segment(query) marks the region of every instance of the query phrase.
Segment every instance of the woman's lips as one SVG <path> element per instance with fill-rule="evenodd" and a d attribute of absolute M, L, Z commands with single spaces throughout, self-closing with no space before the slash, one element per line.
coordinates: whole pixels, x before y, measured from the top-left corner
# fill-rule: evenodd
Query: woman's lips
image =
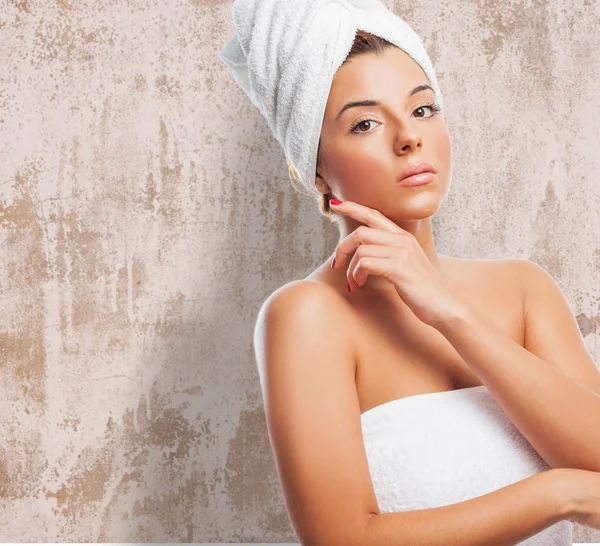
<path fill-rule="evenodd" d="M 410 176 L 405 178 L 401 180 L 398 184 L 402 186 L 414 186 L 426 184 L 430 182 L 434 179 L 435 175 L 433 172 L 424 172 L 419 174 Z"/>

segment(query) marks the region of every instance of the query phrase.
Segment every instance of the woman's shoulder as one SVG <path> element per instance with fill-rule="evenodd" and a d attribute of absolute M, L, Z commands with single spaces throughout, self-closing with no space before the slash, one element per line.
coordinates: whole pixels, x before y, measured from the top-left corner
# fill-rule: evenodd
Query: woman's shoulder
<path fill-rule="evenodd" d="M 273 325 L 295 330 L 300 337 L 316 329 L 323 332 L 330 332 L 334 329 L 349 331 L 353 323 L 353 316 L 351 306 L 335 287 L 320 281 L 308 279 L 298 279 L 284 284 L 269 294 L 260 307 L 256 320 L 255 335 L 259 329 L 264 335 Z"/>
<path fill-rule="evenodd" d="M 443 261 L 445 269 L 456 278 L 471 282 L 479 278 L 489 278 L 492 274 L 495 280 L 499 281 L 503 280 L 512 282 L 517 279 L 522 272 L 523 263 L 527 263 L 528 260 L 516 258 L 483 259 L 477 258 L 470 259 L 447 256 L 440 256 Z"/>
<path fill-rule="evenodd" d="M 289 282 L 273 291 L 262 304 L 258 313 L 254 329 L 253 343 L 261 379 L 266 375 L 267 358 L 278 360 L 275 355 L 277 351 L 284 350 L 287 354 L 294 353 L 294 358 L 299 359 L 311 354 L 317 346 L 325 341 L 343 345 L 350 354 L 355 355 L 356 346 L 352 337 L 351 314 L 346 312 L 347 303 L 334 288 L 319 282 L 303 279 Z M 351 367 L 355 367 L 355 359 L 351 360 Z"/>
<path fill-rule="evenodd" d="M 315 311 L 329 308 L 333 305 L 337 306 L 342 305 L 346 300 L 340 296 L 339 291 L 333 286 L 325 282 L 311 278 L 305 278 L 291 281 L 279 287 L 269 294 L 261 306 L 261 313 L 274 306 L 282 310 L 288 309 L 292 309 L 297 312 L 301 309 L 310 308 Z"/>

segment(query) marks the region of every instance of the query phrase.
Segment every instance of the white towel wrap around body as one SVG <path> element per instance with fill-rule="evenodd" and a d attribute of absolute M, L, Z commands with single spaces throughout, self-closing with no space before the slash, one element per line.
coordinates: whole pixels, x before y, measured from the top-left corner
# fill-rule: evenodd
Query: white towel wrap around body
<path fill-rule="evenodd" d="M 388 402 L 372 408 L 361 415 L 363 436 L 371 477 L 381 513 L 406 511 L 454 504 L 492 492 L 550 468 L 515 426 L 489 392 L 486 385 L 468 388 L 410 396 Z M 528 546 L 571 546 L 573 524 L 566 519 L 519 543 Z"/>

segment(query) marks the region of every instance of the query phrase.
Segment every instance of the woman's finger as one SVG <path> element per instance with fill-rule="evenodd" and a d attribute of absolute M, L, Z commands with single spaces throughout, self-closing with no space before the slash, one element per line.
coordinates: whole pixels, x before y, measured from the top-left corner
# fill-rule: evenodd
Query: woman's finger
<path fill-rule="evenodd" d="M 351 201 L 344 201 L 338 204 L 331 200 L 330 204 L 336 212 L 350 216 L 359 222 L 369 227 L 394 232 L 408 233 L 376 209 L 371 208 Z"/>
<path fill-rule="evenodd" d="M 394 272 L 394 267 L 396 267 L 396 260 L 394 256 L 384 256 L 382 257 L 370 255 L 360 258 L 356 263 L 356 265 L 353 269 L 350 276 L 357 286 L 362 286 L 366 281 L 369 275 L 381 276 L 388 279 Z"/>
<path fill-rule="evenodd" d="M 403 235 L 399 233 L 394 233 L 384 230 L 364 226 L 360 226 L 347 236 L 338 246 L 335 251 L 333 264 L 335 269 L 344 265 L 360 246 L 367 244 L 372 244 L 388 246 L 400 246 L 406 243 Z"/>
<path fill-rule="evenodd" d="M 351 293 L 356 288 L 363 285 L 366 282 L 368 274 L 363 273 L 364 269 L 357 268 L 358 263 L 365 258 L 369 258 L 373 257 L 380 258 L 393 258 L 395 254 L 394 248 L 390 246 L 378 245 L 360 244 L 349 263 L 347 273 L 348 283 Z"/>

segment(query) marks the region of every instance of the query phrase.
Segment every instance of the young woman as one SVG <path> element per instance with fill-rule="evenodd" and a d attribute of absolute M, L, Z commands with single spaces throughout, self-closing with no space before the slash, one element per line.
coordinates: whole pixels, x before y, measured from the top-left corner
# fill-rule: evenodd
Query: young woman
<path fill-rule="evenodd" d="M 444 118 L 424 70 L 405 51 L 370 33 L 358 31 L 348 56 L 333 77 L 321 128 L 315 183 L 321 198 L 320 210 L 338 224 L 341 239 L 333 255 L 304 279 L 288 283 L 269 296 L 258 314 L 254 339 L 269 435 L 291 522 L 303 545 L 447 545 L 572 544 L 572 520 L 600 529 L 600 435 L 596 434 L 600 407 L 600 375 L 585 347 L 565 297 L 545 270 L 526 260 L 465 260 L 437 254 L 430 221 L 449 190 L 451 175 L 450 142 Z"/>

